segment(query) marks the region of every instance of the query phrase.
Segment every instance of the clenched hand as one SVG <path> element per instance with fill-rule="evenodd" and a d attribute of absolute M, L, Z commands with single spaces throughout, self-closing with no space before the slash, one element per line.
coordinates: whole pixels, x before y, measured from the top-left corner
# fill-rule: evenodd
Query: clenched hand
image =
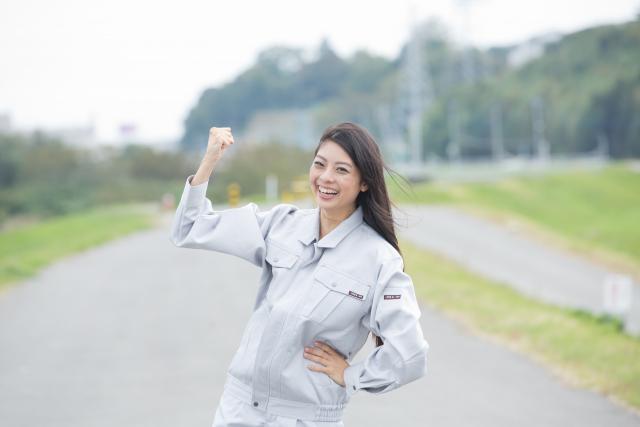
<path fill-rule="evenodd" d="M 229 146 L 234 143 L 234 139 L 232 135 L 230 127 L 210 127 L 208 143 L 206 152 L 206 156 L 216 161 L 220 159 L 225 149 Z"/>

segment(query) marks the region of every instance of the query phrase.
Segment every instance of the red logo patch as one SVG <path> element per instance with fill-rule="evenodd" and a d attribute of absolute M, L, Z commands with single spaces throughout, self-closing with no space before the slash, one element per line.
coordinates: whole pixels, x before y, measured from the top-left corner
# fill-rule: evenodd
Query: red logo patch
<path fill-rule="evenodd" d="M 384 299 L 387 300 L 400 299 L 401 295 L 396 295 L 390 294 L 388 295 L 384 295 Z"/>

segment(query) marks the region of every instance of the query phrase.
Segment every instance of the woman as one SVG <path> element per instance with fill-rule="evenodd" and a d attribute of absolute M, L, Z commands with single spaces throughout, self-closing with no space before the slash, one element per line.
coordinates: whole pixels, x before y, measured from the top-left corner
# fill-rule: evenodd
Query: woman
<path fill-rule="evenodd" d="M 263 268 L 253 312 L 228 371 L 223 394 L 215 414 L 213 427 L 278 425 L 297 426 L 342 426 L 343 410 L 352 395 L 359 390 L 375 393 L 389 392 L 426 374 L 426 354 L 429 347 L 419 323 L 420 313 L 411 279 L 404 271 L 403 261 L 395 234 L 389 198 L 383 175 L 384 164 L 378 146 L 367 130 L 353 123 L 342 123 L 326 129 L 316 148 L 309 172 L 309 181 L 317 208 L 302 209 L 290 204 L 279 204 L 263 212 L 253 202 L 239 208 L 215 211 L 205 194 L 209 178 L 225 149 L 235 142 L 229 128 L 211 128 L 206 153 L 196 174 L 188 176 L 172 227 L 171 239 L 176 246 L 206 249 L 235 255 Z M 351 363 L 354 356 L 363 346 L 370 331 L 378 345 L 362 362 Z"/>

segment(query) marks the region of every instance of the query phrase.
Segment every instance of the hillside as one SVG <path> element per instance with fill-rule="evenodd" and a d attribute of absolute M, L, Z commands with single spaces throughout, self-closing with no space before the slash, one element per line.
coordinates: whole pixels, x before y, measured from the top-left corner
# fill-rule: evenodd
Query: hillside
<path fill-rule="evenodd" d="M 600 26 L 565 35 L 545 45 L 541 56 L 519 66 L 509 65 L 509 55 L 521 46 L 499 47 L 483 50 L 475 49 L 466 56 L 448 37 L 446 28 L 431 20 L 423 25 L 422 57 L 429 62 L 425 69 L 432 84 L 433 101 L 425 112 L 423 140 L 425 156 L 447 157 L 447 145 L 455 139 L 464 158 L 491 156 L 491 140 L 499 123 L 506 154 L 529 154 L 534 152 L 532 121 L 534 116 L 543 122 L 544 138 L 549 141 L 551 153 L 576 154 L 590 152 L 605 144 L 614 158 L 640 156 L 640 48 L 640 22 Z M 201 144 L 201 137 L 213 123 L 223 123 L 241 131 L 255 113 L 266 110 L 288 108 L 310 110 L 318 129 L 336 121 L 351 120 L 366 125 L 383 144 L 387 136 L 385 129 L 395 126 L 402 135 L 405 78 L 402 65 L 407 52 L 406 45 L 397 58 L 390 60 L 361 51 L 348 58 L 340 58 L 325 40 L 311 60 L 298 48 L 278 46 L 263 51 L 252 66 L 226 85 L 206 90 L 188 115 L 181 143 L 182 149 L 191 150 Z M 471 81 L 463 75 L 463 65 L 471 57 L 477 71 Z"/>

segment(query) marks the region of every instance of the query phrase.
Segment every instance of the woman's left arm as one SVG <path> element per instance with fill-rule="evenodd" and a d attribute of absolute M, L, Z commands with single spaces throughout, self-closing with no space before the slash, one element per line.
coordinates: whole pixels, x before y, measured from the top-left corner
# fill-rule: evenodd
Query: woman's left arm
<path fill-rule="evenodd" d="M 369 322 L 369 329 L 383 340 L 384 344 L 379 346 L 362 361 L 351 365 L 344 370 L 344 377 L 346 392 L 349 397 L 357 391 L 361 389 L 371 393 L 382 393 L 390 391 L 421 377 L 427 372 L 427 354 L 429 343 L 424 339 L 422 329 L 419 321 L 421 314 L 416 298 L 414 287 L 410 276 L 403 272 L 403 257 L 397 257 L 383 263 L 375 288 Z"/>

